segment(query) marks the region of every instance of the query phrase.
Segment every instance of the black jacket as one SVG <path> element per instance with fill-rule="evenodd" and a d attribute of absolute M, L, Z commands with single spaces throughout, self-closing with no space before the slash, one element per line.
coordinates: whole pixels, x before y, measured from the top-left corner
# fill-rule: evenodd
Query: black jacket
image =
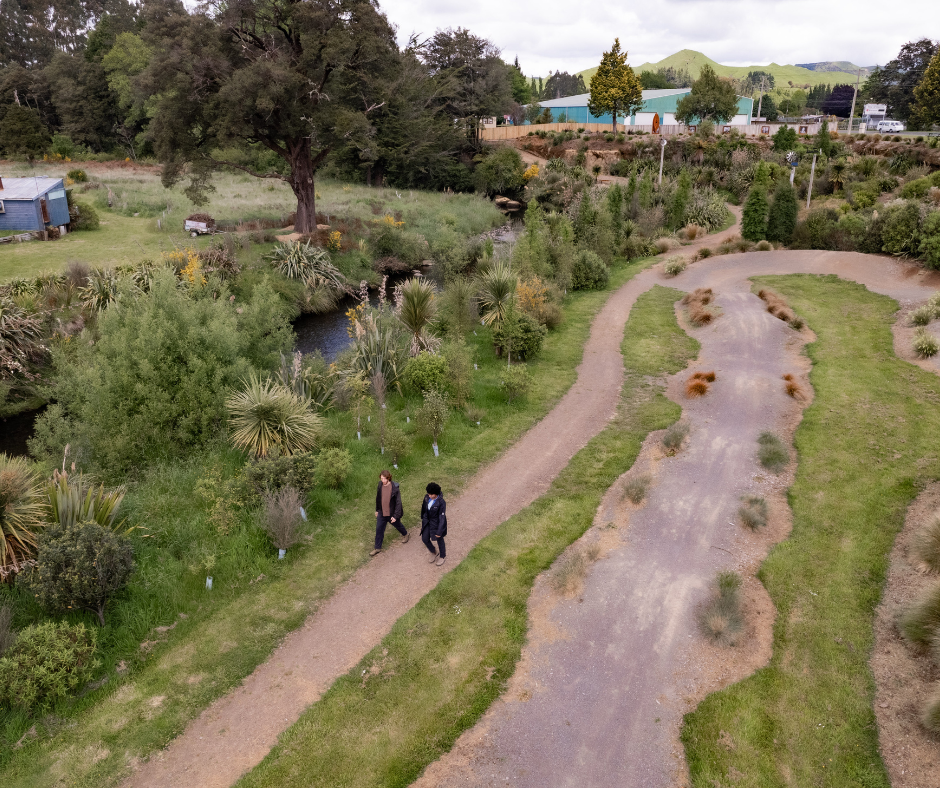
<path fill-rule="evenodd" d="M 442 496 L 438 496 L 434 506 L 429 509 L 430 496 L 426 495 L 423 501 L 421 509 L 421 516 L 422 530 L 429 528 L 433 536 L 438 537 L 447 536 L 446 502 Z"/>
<path fill-rule="evenodd" d="M 403 510 L 399 488 L 399 484 L 393 481 L 391 484 L 392 491 L 389 509 L 391 513 L 390 516 L 395 518 L 396 520 L 401 521 L 403 516 Z M 382 484 L 380 481 L 377 488 L 375 510 L 382 516 Z"/>

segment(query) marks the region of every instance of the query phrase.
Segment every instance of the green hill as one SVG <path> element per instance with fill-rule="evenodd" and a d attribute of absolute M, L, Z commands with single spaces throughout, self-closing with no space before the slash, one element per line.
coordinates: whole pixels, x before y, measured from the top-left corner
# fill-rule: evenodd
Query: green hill
<path fill-rule="evenodd" d="M 712 60 L 702 53 L 686 49 L 678 52 L 656 63 L 644 63 L 639 66 L 633 66 L 635 72 L 650 71 L 654 72 L 658 69 L 670 67 L 688 70 L 693 78 L 697 78 L 703 65 L 709 64 L 719 76 L 743 78 L 751 71 L 761 70 L 773 74 L 777 88 L 788 89 L 790 81 L 796 86 L 823 84 L 834 84 L 851 81 L 850 74 L 834 70 L 830 71 L 814 70 L 794 65 L 781 65 L 774 63 L 767 65 L 756 65 L 739 67 L 722 65 Z M 580 72 L 587 85 L 598 67 L 594 67 Z M 855 70 L 851 63 L 842 64 L 826 63 L 809 65 L 845 65 Z"/>

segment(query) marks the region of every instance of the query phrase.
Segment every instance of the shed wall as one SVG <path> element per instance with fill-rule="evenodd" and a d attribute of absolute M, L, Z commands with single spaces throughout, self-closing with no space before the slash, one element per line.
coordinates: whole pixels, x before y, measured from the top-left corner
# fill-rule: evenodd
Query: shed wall
<path fill-rule="evenodd" d="M 5 213 L 0 213 L 0 230 L 9 231 L 34 231 L 43 230 L 44 226 L 41 217 L 38 201 L 20 200 L 4 200 L 0 199 L 3 203 Z"/>

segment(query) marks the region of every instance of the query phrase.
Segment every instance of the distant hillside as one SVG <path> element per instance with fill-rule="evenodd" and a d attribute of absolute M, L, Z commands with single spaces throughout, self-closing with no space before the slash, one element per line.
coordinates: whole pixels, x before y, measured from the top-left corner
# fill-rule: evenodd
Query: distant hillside
<path fill-rule="evenodd" d="M 738 78 L 745 78 L 750 71 L 761 70 L 774 75 L 777 88 L 787 88 L 790 81 L 797 85 L 833 84 L 850 81 L 848 73 L 818 70 L 795 65 L 780 65 L 775 63 L 740 67 L 722 65 L 699 52 L 684 49 L 656 63 L 644 63 L 638 66 L 633 65 L 634 72 L 649 71 L 655 72 L 659 68 L 672 67 L 678 69 L 687 69 L 693 78 L 697 78 L 703 65 L 709 64 L 719 76 Z M 580 72 L 587 84 L 598 68 L 594 67 Z M 857 68 L 850 63 L 842 64 L 808 64 L 813 66 L 826 65 L 844 65 L 852 69 Z"/>
<path fill-rule="evenodd" d="M 856 76 L 859 68 L 861 68 L 861 78 L 864 80 L 875 68 L 875 66 L 865 67 L 861 67 L 846 61 L 828 61 L 825 62 L 797 64 L 795 66 L 819 72 L 842 72 Z"/>

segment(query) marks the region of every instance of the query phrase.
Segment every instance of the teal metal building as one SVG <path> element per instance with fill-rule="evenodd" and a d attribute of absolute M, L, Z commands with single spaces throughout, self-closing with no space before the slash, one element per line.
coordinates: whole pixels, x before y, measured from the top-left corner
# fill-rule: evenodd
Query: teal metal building
<path fill-rule="evenodd" d="M 691 92 L 689 88 L 679 89 L 649 90 L 642 91 L 643 104 L 640 110 L 629 117 L 618 116 L 618 124 L 646 126 L 653 124 L 654 115 L 658 115 L 659 124 L 669 126 L 678 125 L 675 116 L 678 101 Z M 552 112 L 554 122 L 593 123 L 612 123 L 611 113 L 599 117 L 591 114 L 588 109 L 589 93 L 540 102 L 541 108 L 549 108 Z M 738 96 L 738 113 L 727 125 L 750 125 L 753 106 L 753 98 Z"/>

